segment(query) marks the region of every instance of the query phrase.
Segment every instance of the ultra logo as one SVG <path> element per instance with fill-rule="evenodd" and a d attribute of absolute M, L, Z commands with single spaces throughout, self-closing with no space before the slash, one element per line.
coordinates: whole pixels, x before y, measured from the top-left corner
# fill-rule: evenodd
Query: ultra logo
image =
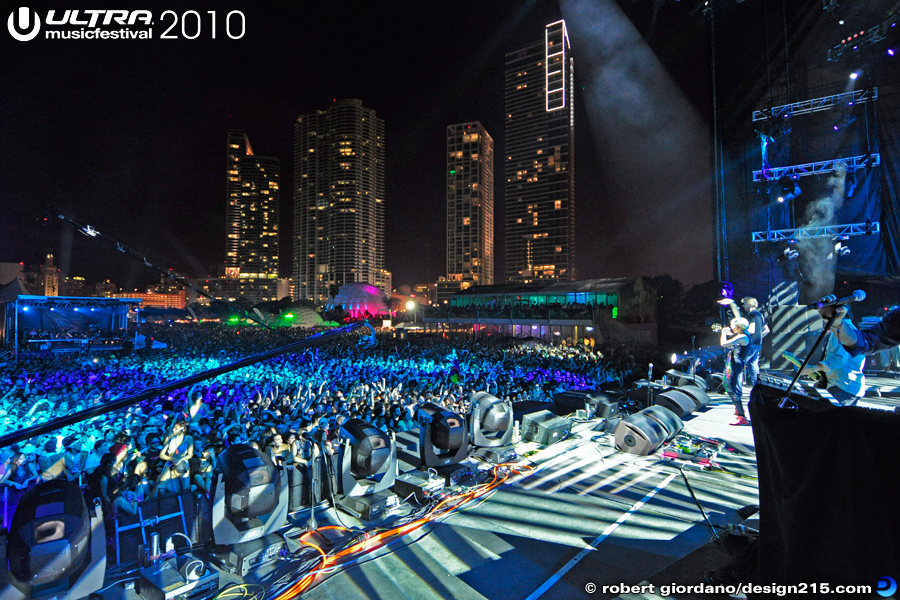
<path fill-rule="evenodd" d="M 11 36 L 18 41 L 29 41 L 35 38 L 39 32 L 41 23 L 39 15 L 35 12 L 32 19 L 32 14 L 29 8 L 25 7 L 21 7 L 9 14 L 8 23 L 8 29 Z M 33 20 L 33 27 L 29 32 L 28 30 L 31 26 Z M 20 30 L 26 32 L 20 34 Z"/>

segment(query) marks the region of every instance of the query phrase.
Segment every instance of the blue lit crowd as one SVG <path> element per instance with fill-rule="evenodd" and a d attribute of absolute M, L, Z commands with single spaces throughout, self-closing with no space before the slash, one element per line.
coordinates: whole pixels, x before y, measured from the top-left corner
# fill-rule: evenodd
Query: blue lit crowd
<path fill-rule="evenodd" d="M 322 346 L 280 356 L 242 368 L 203 382 L 0 450 L 0 503 L 15 504 L 14 498 L 36 482 L 61 477 L 79 481 L 113 511 L 136 512 L 138 502 L 153 496 L 190 489 L 208 493 L 216 456 L 233 443 L 247 443 L 288 464 L 307 462 L 320 452 L 332 452 L 342 423 L 351 418 L 366 419 L 384 432 L 401 432 L 416 428 L 416 410 L 421 403 L 434 402 L 461 414 L 467 412 L 469 396 L 482 390 L 512 401 L 550 401 L 555 392 L 571 389 L 592 389 L 629 378 L 636 363 L 626 348 L 554 346 L 510 340 L 479 343 L 430 337 L 408 340 L 379 335 L 375 347 L 360 343 L 359 335 L 345 335 Z M 168 348 L 122 355 L 99 353 L 26 359 L 0 368 L 0 435 L 124 397 L 282 346 L 313 332 L 296 328 L 287 335 L 250 327 L 235 328 L 212 324 L 142 325 L 144 335 L 167 344 Z"/>

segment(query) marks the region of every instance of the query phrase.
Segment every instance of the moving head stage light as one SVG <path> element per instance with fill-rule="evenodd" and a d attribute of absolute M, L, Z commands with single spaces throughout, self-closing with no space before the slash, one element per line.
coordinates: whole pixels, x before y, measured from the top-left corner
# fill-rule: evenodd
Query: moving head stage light
<path fill-rule="evenodd" d="M 77 483 L 60 480 L 39 483 L 24 494 L 13 516 L 9 533 L 0 537 L 0 600 L 49 599 L 67 600 L 86 597 L 102 588 L 106 569 L 106 542 L 102 511 L 98 504 L 89 508 Z"/>
<path fill-rule="evenodd" d="M 419 443 L 421 463 L 427 467 L 442 467 L 459 463 L 467 457 L 469 440 L 468 428 L 466 422 L 457 414 L 433 403 L 426 403 L 419 407 L 417 418 L 419 425 Z"/>
<path fill-rule="evenodd" d="M 236 544 L 254 540 L 277 531 L 286 523 L 289 494 L 286 471 L 275 465 L 269 456 L 248 445 L 236 443 L 224 451 L 217 460 L 219 473 L 213 483 L 214 497 L 212 513 L 214 541 L 218 545 Z"/>
<path fill-rule="evenodd" d="M 338 500 L 338 505 L 347 512 L 365 520 L 375 519 L 385 511 L 387 494 L 382 493 L 394 485 L 397 473 L 397 463 L 396 448 L 390 437 L 368 422 L 361 419 L 350 419 L 341 427 L 341 436 L 343 443 L 339 450 L 338 458 L 340 475 L 339 488 L 341 496 Z"/>
<path fill-rule="evenodd" d="M 516 455 L 511 443 L 513 432 L 513 410 L 511 404 L 500 399 L 486 392 L 480 392 L 473 395 L 471 399 L 471 408 L 468 418 L 469 422 L 470 440 L 475 449 L 473 454 L 493 464 L 499 464 L 514 459 Z"/>

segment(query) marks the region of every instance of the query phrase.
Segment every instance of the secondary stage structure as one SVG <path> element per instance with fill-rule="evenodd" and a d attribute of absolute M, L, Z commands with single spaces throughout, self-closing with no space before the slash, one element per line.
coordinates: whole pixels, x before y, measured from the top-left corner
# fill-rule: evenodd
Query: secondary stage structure
<path fill-rule="evenodd" d="M 124 340 L 127 332 L 129 310 L 138 308 L 143 300 L 131 298 L 106 298 L 18 295 L 0 305 L 0 347 L 11 352 L 17 357 L 19 352 L 30 349 L 38 350 L 65 351 L 87 350 L 101 341 Z"/>

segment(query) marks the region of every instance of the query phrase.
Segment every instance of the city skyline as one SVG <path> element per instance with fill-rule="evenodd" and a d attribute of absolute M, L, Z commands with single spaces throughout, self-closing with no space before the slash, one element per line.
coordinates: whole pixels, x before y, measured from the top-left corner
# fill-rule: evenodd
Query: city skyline
<path fill-rule="evenodd" d="M 425 15 L 403 13 L 409 22 L 401 41 L 382 40 L 375 33 L 402 13 L 360 6 L 350 17 L 339 7 L 322 8 L 322 27 L 299 37 L 292 35 L 304 13 L 291 9 L 244 9 L 248 34 L 240 40 L 215 39 L 122 42 L 113 53 L 103 42 L 36 41 L 25 43 L 4 39 L 3 48 L 11 58 L 11 73 L 3 91 L 4 153 L 0 175 L 5 194 L 0 197 L 9 218 L 0 227 L 0 260 L 37 264 L 51 246 L 63 271 L 95 280 L 111 278 L 127 289 L 154 281 L 152 272 L 60 224 L 40 225 L 43 204 L 53 205 L 188 275 L 211 275 L 224 263 L 225 223 L 220 141 L 229 128 L 248 132 L 254 146 L 285 163 L 292 160 L 292 120 L 341 98 L 358 98 L 386 121 L 386 152 L 385 268 L 393 273 L 394 286 L 432 281 L 445 274 L 446 124 L 479 121 L 493 134 L 498 157 L 504 148 L 503 105 L 504 55 L 541 36 L 545 26 L 563 16 L 553 2 L 486 8 L 472 2 L 473 23 L 462 32 L 432 23 Z M 618 206 L 603 206 L 603 171 L 598 167 L 588 126 L 577 133 L 579 202 L 578 240 L 591 240 L 599 227 L 621 227 L 615 222 Z M 582 278 L 678 271 L 664 254 L 616 260 L 616 250 L 583 243 L 578 259 Z M 496 268 L 503 269 L 503 175 L 496 172 Z M 673 273 L 690 283 L 712 277 L 711 261 L 702 260 L 686 274 Z M 290 232 L 294 211 L 282 202 L 280 230 Z M 293 190 L 293 174 L 286 169 L 280 180 L 281 189 Z M 282 260 L 281 276 L 291 276 L 289 260 Z M 583 105 L 576 102 L 576 121 L 585 120 Z M 267 51 L 280 60 L 259 61 Z M 232 79 L 239 72 L 255 76 Z"/>

